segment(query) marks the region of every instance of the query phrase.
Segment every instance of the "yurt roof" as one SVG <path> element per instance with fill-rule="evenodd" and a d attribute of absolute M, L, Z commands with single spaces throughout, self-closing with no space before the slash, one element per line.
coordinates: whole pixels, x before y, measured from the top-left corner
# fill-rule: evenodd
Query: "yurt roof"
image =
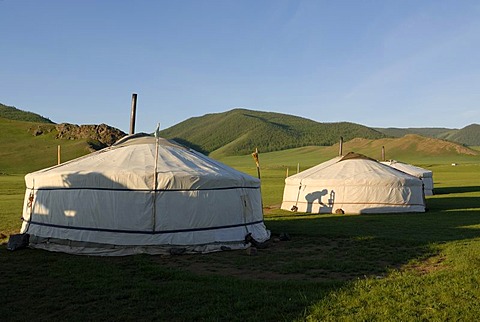
<path fill-rule="evenodd" d="M 156 190 L 189 189 L 210 189 L 215 188 L 222 189 L 241 186 L 259 187 L 260 183 L 258 179 L 238 171 L 191 149 L 185 147 L 171 140 L 158 138 L 158 155 L 157 162 L 155 156 L 157 138 L 143 133 L 125 137 L 110 147 L 64 163 L 59 165 L 27 174 L 25 178 L 27 187 L 42 188 L 60 188 L 134 190 L 149 190 L 153 188 L 155 169 L 157 174 Z"/>
<path fill-rule="evenodd" d="M 326 182 L 344 185 L 368 185 L 401 183 L 409 182 L 414 185 L 421 185 L 421 181 L 417 178 L 404 172 L 395 169 L 366 156 L 352 152 L 342 157 L 336 157 L 311 168 L 287 178 L 285 183 L 294 184 L 308 184 L 314 182 L 323 180 Z"/>
<path fill-rule="evenodd" d="M 405 163 L 394 160 L 390 160 L 388 161 L 384 161 L 381 163 L 386 164 L 399 170 L 422 178 L 432 177 L 432 171 L 410 164 Z"/>

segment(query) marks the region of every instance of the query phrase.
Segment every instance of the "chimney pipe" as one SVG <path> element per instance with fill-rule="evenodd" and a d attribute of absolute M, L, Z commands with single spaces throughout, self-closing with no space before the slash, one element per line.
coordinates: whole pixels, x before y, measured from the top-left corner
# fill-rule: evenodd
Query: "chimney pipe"
<path fill-rule="evenodd" d="M 339 156 L 342 156 L 343 154 L 343 137 L 340 137 L 339 150 Z"/>
<path fill-rule="evenodd" d="M 137 94 L 133 92 L 132 97 L 131 108 L 130 127 L 130 133 L 128 134 L 134 134 L 135 132 L 135 126 L 136 110 L 137 98 Z"/>

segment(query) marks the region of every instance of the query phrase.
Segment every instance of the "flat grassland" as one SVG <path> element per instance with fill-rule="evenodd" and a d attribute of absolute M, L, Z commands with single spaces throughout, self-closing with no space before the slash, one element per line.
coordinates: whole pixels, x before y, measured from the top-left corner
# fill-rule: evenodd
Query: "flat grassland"
<path fill-rule="evenodd" d="M 70 255 L 29 249 L 12 252 L 6 251 L 6 242 L 10 234 L 18 232 L 24 195 L 23 175 L 0 175 L 0 237 L 4 244 L 0 246 L 0 319 L 4 321 L 17 320 L 147 320 L 190 321 L 197 320 L 220 321 L 272 321 L 447 320 L 477 320 L 480 315 L 480 192 L 480 157 L 414 157 L 400 160 L 433 170 L 436 195 L 427 198 L 429 212 L 407 214 L 319 215 L 293 214 L 279 209 L 287 169 L 292 174 L 331 158 L 333 151 L 317 147 L 297 149 L 260 155 L 263 194 L 265 209 L 265 224 L 275 237 L 282 233 L 289 233 L 291 241 L 272 241 L 254 256 L 242 250 L 201 255 L 157 256 L 142 255 L 112 258 Z M 251 156 L 226 158 L 222 161 L 240 170 L 257 175 Z"/>

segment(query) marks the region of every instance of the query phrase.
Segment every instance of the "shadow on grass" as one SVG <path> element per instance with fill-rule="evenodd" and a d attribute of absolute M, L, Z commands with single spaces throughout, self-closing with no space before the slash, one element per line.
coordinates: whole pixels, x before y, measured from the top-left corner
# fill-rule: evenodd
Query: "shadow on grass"
<path fill-rule="evenodd" d="M 256 320 L 266 321 L 293 320 L 304 317 L 308 308 L 317 303 L 334 291 L 365 277 L 383 278 L 393 269 L 400 269 L 413 260 L 421 261 L 436 255 L 437 251 L 432 244 L 448 241 L 480 237 L 480 230 L 468 228 L 480 224 L 480 213 L 473 211 L 445 211 L 412 214 L 364 215 L 298 215 L 265 221 L 275 238 L 280 232 L 288 232 L 291 237 L 290 241 L 271 242 L 266 249 L 258 249 L 257 256 L 249 256 L 244 250 L 200 255 L 168 256 L 151 256 L 143 255 L 111 258 L 70 255 L 36 250 L 8 252 L 3 244 L 0 248 L 1 287 L 0 298 L 0 316 L 8 316 L 13 320 L 43 320 L 50 319 L 73 320 L 227 320 L 235 321 Z M 29 310 L 23 310 L 25 301 L 29 303 Z M 33 281 L 25 276 L 36 276 Z"/>
<path fill-rule="evenodd" d="M 409 214 L 375 214 L 324 216 L 321 215 L 297 218 L 293 220 L 281 220 L 267 221 L 267 227 L 275 231 L 287 231 L 294 234 L 310 236 L 325 236 L 359 238 L 368 238 L 407 241 L 419 244 L 444 243 L 442 242 L 474 238 L 480 237 L 480 212 L 460 209 L 440 212 L 429 211 L 425 213 Z M 468 198 L 467 203 L 478 205 L 479 200 L 475 201 Z M 478 229 L 473 228 L 478 225 Z"/>
<path fill-rule="evenodd" d="M 452 187 L 436 188 L 434 189 L 435 195 L 440 195 L 458 193 L 471 193 L 480 192 L 480 186 L 464 186 L 460 187 Z"/>
<path fill-rule="evenodd" d="M 291 214 L 279 210 L 266 218 L 266 224 L 273 234 L 273 238 L 266 249 L 259 249 L 256 256 L 250 256 L 244 251 L 223 252 L 200 255 L 168 256 L 149 256 L 143 255 L 111 258 L 78 256 L 33 250 L 26 250 L 12 253 L 5 250 L 5 245 L 0 246 L 1 287 L 0 298 L 0 316 L 9 316 L 13 320 L 42 319 L 81 320 L 223 320 L 240 321 L 251 320 L 272 321 L 301 319 L 312 304 L 317 303 L 334 291 L 363 278 L 384 278 L 393 269 L 403 269 L 413 261 L 422 262 L 439 254 L 436 245 L 446 242 L 480 237 L 480 212 L 467 209 L 480 207 L 480 198 L 471 197 L 449 198 L 428 198 L 429 213 L 392 214 L 324 215 Z M 291 241 L 273 241 L 281 232 L 288 232 Z M 24 303 L 29 303 L 29 309 L 24 311 Z M 36 276 L 33 281 L 25 276 Z"/>
<path fill-rule="evenodd" d="M 322 299 L 330 291 L 342 285 L 338 283 L 282 280 L 270 281 L 235 278 L 231 276 L 213 273 L 207 275 L 174 268 L 169 264 L 172 260 L 181 259 L 193 267 L 198 262 L 209 261 L 203 255 L 170 257 L 141 255 L 114 258 L 79 256 L 28 249 L 12 253 L 0 246 L 0 264 L 2 276 L 0 280 L 0 302 L 0 316 L 6 317 L 10 321 L 24 321 L 30 319 L 36 321 L 58 320 L 67 321 L 103 320 L 108 321 L 252 321 L 291 321 L 304 314 L 305 308 Z M 266 259 L 261 255 L 247 258 L 246 263 L 234 264 L 250 267 L 249 263 Z M 217 252 L 217 257 L 234 254 L 238 257 L 245 258 L 245 252 Z M 209 254 L 209 258 L 214 262 L 215 254 Z M 29 308 L 25 311 L 25 303 L 29 303 Z"/>
<path fill-rule="evenodd" d="M 480 208 L 480 197 L 443 197 L 441 198 L 433 198 L 427 199 L 427 206 L 430 212 L 439 212 L 462 211 L 466 211 L 469 209 Z"/>

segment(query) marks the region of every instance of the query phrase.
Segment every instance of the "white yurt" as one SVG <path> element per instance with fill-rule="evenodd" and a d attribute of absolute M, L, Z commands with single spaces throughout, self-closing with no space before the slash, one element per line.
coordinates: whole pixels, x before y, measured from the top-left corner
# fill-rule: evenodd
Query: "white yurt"
<path fill-rule="evenodd" d="M 250 245 L 244 241 L 247 235 L 260 243 L 269 239 L 270 233 L 264 225 L 260 187 L 260 181 L 256 178 L 235 170 L 200 153 L 182 146 L 173 141 L 153 137 L 146 134 L 136 134 L 125 137 L 112 146 L 77 159 L 25 175 L 26 189 L 21 233 L 28 234 L 31 247 L 77 254 L 102 255 L 125 255 L 141 253 L 159 254 L 163 253 L 208 252 L 229 249 L 242 249 Z"/>
<path fill-rule="evenodd" d="M 310 213 L 348 213 L 352 214 L 367 213 L 425 212 L 425 200 L 422 187 L 422 181 L 415 177 L 390 167 L 365 156 L 354 153 L 350 153 L 342 157 L 337 157 L 292 176 L 286 178 L 282 205 L 280 209 Z"/>
<path fill-rule="evenodd" d="M 429 196 L 434 194 L 433 172 L 429 170 L 420 167 L 405 163 L 394 160 L 390 160 L 388 161 L 382 161 L 382 163 L 390 166 L 401 171 L 405 172 L 418 178 L 422 180 L 424 185 L 424 189 L 425 195 L 429 195 Z"/>

